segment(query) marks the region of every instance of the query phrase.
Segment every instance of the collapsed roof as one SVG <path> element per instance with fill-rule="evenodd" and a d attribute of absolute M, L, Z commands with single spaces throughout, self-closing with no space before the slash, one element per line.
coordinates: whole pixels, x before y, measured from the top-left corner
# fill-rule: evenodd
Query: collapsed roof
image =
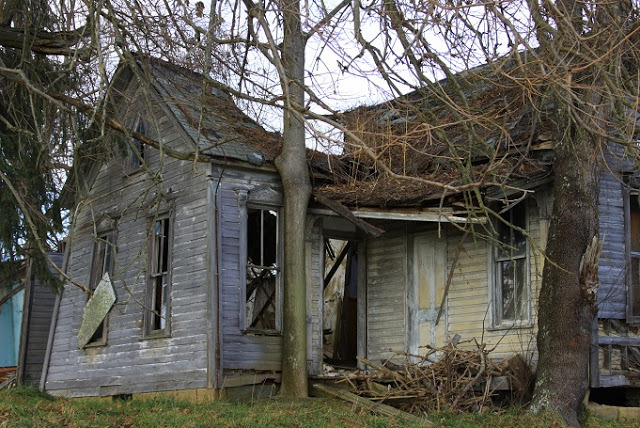
<path fill-rule="evenodd" d="M 532 92 L 527 67 L 507 67 L 504 63 L 500 73 L 495 73 L 496 67 L 483 66 L 451 77 L 382 104 L 354 109 L 344 114 L 343 121 L 349 132 L 345 140 L 345 151 L 342 157 L 341 170 L 335 172 L 333 182 L 314 189 L 314 193 L 352 207 L 418 207 L 438 204 L 441 198 L 455 199 L 464 189 L 509 186 L 521 186 L 526 189 L 528 183 L 550 176 L 552 153 L 552 120 L 550 103 Z M 375 160 L 367 152 L 375 154 Z"/>

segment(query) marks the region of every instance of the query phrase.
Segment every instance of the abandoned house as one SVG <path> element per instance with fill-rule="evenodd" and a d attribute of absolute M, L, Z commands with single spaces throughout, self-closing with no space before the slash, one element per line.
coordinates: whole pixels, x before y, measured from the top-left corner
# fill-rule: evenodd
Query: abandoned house
<path fill-rule="evenodd" d="M 279 379 L 282 338 L 282 191 L 273 160 L 279 148 L 279 136 L 266 131 L 240 111 L 229 95 L 195 73 L 159 61 L 139 58 L 135 65 L 121 65 L 113 79 L 111 99 L 117 117 L 137 134 L 121 139 L 120 148 L 86 163 L 73 178 L 69 205 L 75 218 L 68 240 L 68 276 L 95 289 L 111 282 L 115 301 L 92 334 L 78 344 L 87 297 L 79 288 L 67 284 L 58 302 L 42 386 L 52 394 L 70 396 L 104 396 L 162 391 L 193 390 L 202 393 Z M 321 375 L 326 364 L 355 369 L 357 355 L 378 361 L 420 353 L 421 346 L 442 346 L 458 335 L 460 346 L 473 346 L 473 339 L 495 349 L 492 358 L 505 358 L 518 353 L 535 362 L 536 295 L 540 284 L 548 221 L 552 204 L 550 169 L 553 143 L 540 126 L 532 135 L 531 116 L 521 112 L 508 120 L 510 148 L 532 141 L 531 155 L 523 162 L 508 157 L 491 173 L 509 175 L 509 188 L 526 190 L 512 193 L 499 187 L 485 189 L 486 200 L 519 202 L 500 215 L 506 222 L 493 222 L 459 207 L 463 194 L 444 194 L 441 187 L 394 180 L 376 172 L 375 167 L 354 149 L 340 159 L 309 151 L 315 190 L 306 225 L 308 365 L 310 375 Z M 640 316 L 637 282 L 640 227 L 639 190 L 627 169 L 613 168 L 602 175 L 600 194 L 601 235 L 605 236 L 600 272 L 598 327 L 594 326 L 591 381 L 593 387 L 632 384 L 628 368 L 640 365 L 635 324 Z M 409 121 L 402 104 L 421 94 L 410 94 L 401 100 L 351 113 L 350 126 L 394 168 L 452 183 L 458 178 L 442 159 L 443 148 L 410 135 L 404 145 L 391 145 L 373 138 L 371 130 Z M 476 97 L 486 110 L 501 109 L 507 98 L 485 80 Z M 140 142 L 143 136 L 160 142 L 162 150 L 175 156 L 161 156 L 160 150 Z M 180 160 L 178 154 L 196 151 L 199 159 Z"/>

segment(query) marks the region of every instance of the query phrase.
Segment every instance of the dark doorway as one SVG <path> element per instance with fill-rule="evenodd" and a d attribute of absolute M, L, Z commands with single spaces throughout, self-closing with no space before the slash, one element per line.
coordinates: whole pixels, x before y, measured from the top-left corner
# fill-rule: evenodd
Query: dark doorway
<path fill-rule="evenodd" d="M 358 247 L 357 242 L 337 239 L 326 239 L 324 247 L 325 266 L 323 283 L 324 289 L 323 295 L 324 301 L 324 324 L 323 351 L 324 361 L 337 367 L 350 368 L 355 368 L 356 362 L 358 336 L 357 321 L 358 304 L 357 300 L 358 270 Z"/>

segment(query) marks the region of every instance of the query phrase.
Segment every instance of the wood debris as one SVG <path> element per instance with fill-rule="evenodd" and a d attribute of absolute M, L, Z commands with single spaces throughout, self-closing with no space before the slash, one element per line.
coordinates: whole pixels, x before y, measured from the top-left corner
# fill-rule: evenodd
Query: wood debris
<path fill-rule="evenodd" d="M 490 351 L 483 345 L 477 345 L 476 349 L 462 349 L 453 344 L 440 348 L 427 347 L 425 355 L 396 354 L 394 358 L 379 364 L 358 356 L 359 361 L 367 367 L 367 371 L 345 377 L 337 382 L 347 384 L 350 391 L 371 401 L 384 403 L 413 414 L 422 415 L 443 411 L 484 411 L 491 407 L 504 403 L 504 393 L 498 395 L 498 390 L 509 389 L 511 385 L 516 385 L 521 389 L 525 389 L 520 371 L 514 372 L 514 366 L 510 359 L 496 364 L 489 357 Z M 532 379 L 531 371 L 522 358 L 518 357 L 523 364 L 516 365 L 529 373 L 529 379 Z M 398 357 L 404 357 L 406 364 L 397 364 Z M 511 401 L 522 394 L 510 394 Z"/>

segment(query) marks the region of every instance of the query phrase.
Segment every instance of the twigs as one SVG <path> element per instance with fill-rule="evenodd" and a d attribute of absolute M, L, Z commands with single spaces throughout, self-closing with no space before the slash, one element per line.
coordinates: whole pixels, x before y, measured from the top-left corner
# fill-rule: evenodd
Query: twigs
<path fill-rule="evenodd" d="M 426 354 L 419 356 L 399 353 L 394 356 L 404 358 L 408 362 L 402 365 L 389 361 L 379 364 L 358 356 L 359 361 L 370 369 L 367 373 L 347 377 L 340 381 L 348 384 L 353 393 L 376 402 L 384 402 L 407 412 L 418 414 L 427 414 L 444 410 L 463 411 L 480 411 L 488 405 L 496 405 L 496 391 L 492 384 L 493 377 L 506 376 L 510 385 L 516 375 L 510 371 L 508 362 L 496 364 L 488 357 L 491 350 L 478 343 L 475 349 L 461 349 L 452 344 L 441 348 L 426 347 Z M 409 363 L 409 357 L 418 361 L 413 363 Z"/>

